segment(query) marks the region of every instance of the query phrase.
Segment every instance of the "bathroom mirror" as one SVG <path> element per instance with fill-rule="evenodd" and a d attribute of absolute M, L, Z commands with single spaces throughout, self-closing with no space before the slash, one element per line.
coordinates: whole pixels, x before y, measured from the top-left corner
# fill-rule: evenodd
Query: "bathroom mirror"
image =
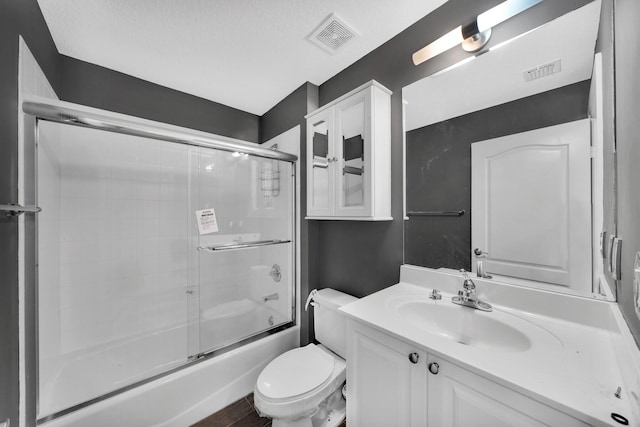
<path fill-rule="evenodd" d="M 435 268 L 465 269 L 476 272 L 478 261 L 483 261 L 484 274 L 516 284 L 596 298 L 615 300 L 615 281 L 610 273 L 607 244 L 609 236 L 615 235 L 615 144 L 614 133 L 612 0 L 596 0 L 567 13 L 554 14 L 554 2 L 543 2 L 526 13 L 549 16 L 541 26 L 524 28 L 516 37 L 492 40 L 481 54 L 470 55 L 464 60 L 403 88 L 405 139 L 405 192 L 404 263 Z M 479 224 L 493 224 L 483 233 L 490 236 L 495 233 L 498 216 L 495 209 L 483 209 L 487 217 L 478 222 L 479 209 L 472 199 L 477 198 L 482 185 L 472 181 L 472 146 L 478 148 L 485 141 L 507 144 L 531 133 L 535 145 L 542 129 L 563 126 L 580 120 L 584 121 L 591 149 L 587 140 L 586 171 L 581 178 L 581 187 L 587 191 L 587 201 L 578 212 L 575 206 L 562 214 L 550 200 L 540 182 L 553 183 L 543 168 L 525 170 L 523 166 L 506 162 L 502 172 L 511 170 L 511 175 L 502 175 L 501 182 L 508 182 L 518 195 L 511 208 L 538 222 L 538 230 L 533 233 L 524 219 L 521 234 L 515 221 L 509 229 L 509 239 L 519 253 L 545 247 L 550 248 L 553 242 L 569 245 L 557 230 L 575 228 L 579 216 L 587 226 L 580 231 L 582 254 L 573 253 L 572 269 L 565 275 L 576 277 L 581 273 L 580 286 L 569 285 L 569 281 L 533 278 L 510 269 L 508 273 L 492 271 L 492 247 L 473 247 Z M 549 251 L 532 259 L 566 258 L 573 249 L 568 246 L 564 251 Z M 527 191 L 537 191 L 536 203 L 527 204 L 517 200 L 532 200 Z M 565 259 L 554 259 L 548 264 L 569 265 Z M 534 207 L 554 206 L 538 215 Z M 519 22 L 528 22 L 524 15 Z M 497 27 L 493 36 L 501 33 Z"/>

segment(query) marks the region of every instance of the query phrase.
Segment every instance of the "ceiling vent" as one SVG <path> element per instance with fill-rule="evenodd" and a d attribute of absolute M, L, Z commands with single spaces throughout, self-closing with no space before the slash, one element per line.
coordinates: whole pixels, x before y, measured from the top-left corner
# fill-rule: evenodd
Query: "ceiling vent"
<path fill-rule="evenodd" d="M 523 75 L 525 82 L 529 82 L 561 72 L 561 60 L 560 59 L 537 67 L 523 72 Z"/>
<path fill-rule="evenodd" d="M 318 27 L 308 38 L 309 41 L 329 53 L 334 54 L 348 42 L 358 36 L 357 32 L 346 23 L 333 13 L 324 21 Z"/>

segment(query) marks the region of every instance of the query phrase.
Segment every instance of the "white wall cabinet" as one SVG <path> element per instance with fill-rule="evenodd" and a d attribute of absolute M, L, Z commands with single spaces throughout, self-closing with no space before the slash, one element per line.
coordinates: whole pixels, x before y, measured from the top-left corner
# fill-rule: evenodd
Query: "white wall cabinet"
<path fill-rule="evenodd" d="M 390 123 L 390 91 L 375 81 L 363 85 L 306 116 L 307 122 L 307 219 L 391 220 L 391 190 L 390 157 L 391 138 Z"/>
<path fill-rule="evenodd" d="M 589 426 L 586 423 L 459 366 L 441 357 L 437 357 L 416 346 L 390 336 L 350 319 L 348 323 L 347 372 L 347 417 L 350 426 L 363 427 L 403 426 L 410 427 L 457 427 L 568 426 Z"/>

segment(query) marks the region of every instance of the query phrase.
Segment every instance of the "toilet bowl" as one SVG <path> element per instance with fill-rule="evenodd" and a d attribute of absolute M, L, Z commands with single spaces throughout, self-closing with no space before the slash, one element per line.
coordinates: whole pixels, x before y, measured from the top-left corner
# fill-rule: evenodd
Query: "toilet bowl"
<path fill-rule="evenodd" d="M 311 344 L 291 350 L 279 356 L 267 365 L 259 375 L 254 391 L 254 404 L 257 411 L 263 416 L 273 418 L 272 427 L 336 427 L 345 419 L 346 406 L 342 391 L 346 376 L 345 348 L 346 344 L 346 318 L 337 310 L 340 306 L 356 300 L 356 298 L 332 289 L 322 289 L 313 296 L 315 310 L 314 325 L 317 340 L 326 345 Z"/>
<path fill-rule="evenodd" d="M 258 378 L 254 394 L 254 403 L 258 412 L 274 419 L 273 426 L 325 426 L 338 425 L 344 419 L 345 405 L 340 392 L 346 377 L 346 362 L 320 345 L 310 344 L 290 351 L 273 360 L 263 371 Z M 332 419 L 337 420 L 335 424 L 331 423 Z M 311 419 L 315 418 L 316 423 Z"/>

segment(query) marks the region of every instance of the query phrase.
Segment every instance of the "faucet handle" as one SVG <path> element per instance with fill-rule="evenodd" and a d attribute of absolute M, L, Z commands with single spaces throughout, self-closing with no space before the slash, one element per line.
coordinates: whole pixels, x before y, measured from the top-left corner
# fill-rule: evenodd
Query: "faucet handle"
<path fill-rule="evenodd" d="M 481 248 L 475 248 L 474 251 L 473 251 L 476 256 L 476 257 L 487 256 L 489 255 L 489 253 L 480 249 Z"/>
<path fill-rule="evenodd" d="M 473 291 L 476 287 L 474 282 L 472 280 L 469 275 L 464 269 L 460 269 L 460 271 L 465 279 L 463 285 L 464 289 L 469 291 Z"/>

